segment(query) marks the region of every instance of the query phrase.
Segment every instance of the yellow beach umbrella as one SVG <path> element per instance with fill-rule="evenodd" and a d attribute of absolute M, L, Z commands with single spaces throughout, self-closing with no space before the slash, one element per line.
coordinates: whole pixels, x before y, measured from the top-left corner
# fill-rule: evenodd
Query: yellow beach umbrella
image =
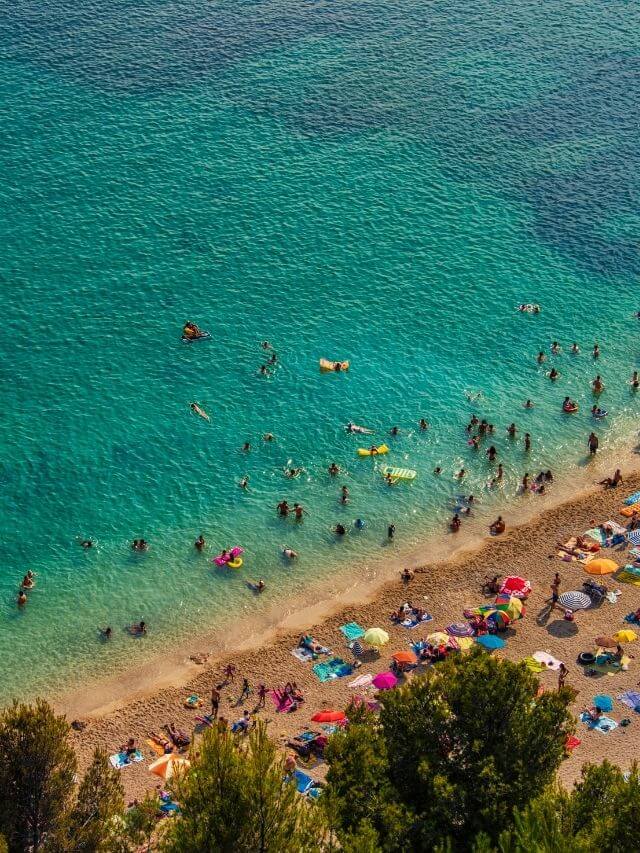
<path fill-rule="evenodd" d="M 639 638 L 636 632 L 630 629 L 622 629 L 614 634 L 613 637 L 618 643 L 623 643 L 632 642 Z"/>
<path fill-rule="evenodd" d="M 183 772 L 190 767 L 190 762 L 186 759 L 174 753 L 170 753 L 164 755 L 149 765 L 149 771 L 163 779 L 168 779 L 177 773 Z"/>
<path fill-rule="evenodd" d="M 523 608 L 523 604 L 522 600 L 512 595 L 505 604 L 496 603 L 496 609 L 505 612 L 513 620 L 518 619 L 522 614 Z"/>
<path fill-rule="evenodd" d="M 427 636 L 426 641 L 432 645 L 436 645 L 447 644 L 451 638 L 445 632 L 439 631 L 440 632 L 435 632 Z"/>
<path fill-rule="evenodd" d="M 618 570 L 619 566 L 612 560 L 607 558 L 597 558 L 586 564 L 584 568 L 587 573 L 594 575 L 603 575 L 612 573 Z"/>
<path fill-rule="evenodd" d="M 366 631 L 363 638 L 364 642 L 371 646 L 378 647 L 386 645 L 390 640 L 388 633 L 379 627 L 372 627 Z"/>
<path fill-rule="evenodd" d="M 460 651 L 467 651 L 473 646 L 475 641 L 472 637 L 456 637 L 454 640 L 455 644 Z"/>

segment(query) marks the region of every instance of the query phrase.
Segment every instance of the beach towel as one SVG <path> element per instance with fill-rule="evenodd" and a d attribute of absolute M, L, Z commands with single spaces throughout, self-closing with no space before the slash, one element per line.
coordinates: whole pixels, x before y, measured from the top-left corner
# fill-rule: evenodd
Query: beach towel
<path fill-rule="evenodd" d="M 622 507 L 619 511 L 620 514 L 628 518 L 632 516 L 640 510 L 640 504 L 634 504 Z"/>
<path fill-rule="evenodd" d="M 287 713 L 290 709 L 294 701 L 289 696 L 283 697 L 282 692 L 273 690 L 269 692 L 269 694 L 276 708 L 276 712 L 281 713 Z"/>
<path fill-rule="evenodd" d="M 339 629 L 350 642 L 358 639 L 364 636 L 365 630 L 355 622 L 351 622 L 339 627 L 341 628 Z"/>
<path fill-rule="evenodd" d="M 295 781 L 297 791 L 302 794 L 305 794 L 310 787 L 314 784 L 314 780 L 307 774 L 299 770 L 295 770 L 292 775 L 292 781 Z"/>
<path fill-rule="evenodd" d="M 541 663 L 546 669 L 550 669 L 554 671 L 559 671 L 562 662 L 551 655 L 542 651 L 537 651 L 532 656 L 535 660 Z"/>
<path fill-rule="evenodd" d="M 131 763 L 143 761 L 143 755 L 138 749 L 133 755 L 127 757 L 126 753 L 117 753 L 110 756 L 109 759 L 110 764 L 116 769 L 122 769 L 130 765 Z"/>
<path fill-rule="evenodd" d="M 327 681 L 351 675 L 353 671 L 353 667 L 345 662 L 340 658 L 333 658 L 328 661 L 314 665 L 313 670 L 319 680 L 323 683 Z"/>
<path fill-rule="evenodd" d="M 606 734 L 616 729 L 618 725 L 616 721 L 611 718 L 604 716 L 602 716 L 595 722 L 591 720 L 587 712 L 583 712 L 580 717 L 581 721 L 588 725 L 589 729 L 598 731 L 604 734 Z"/>
<path fill-rule="evenodd" d="M 373 679 L 373 675 L 369 673 L 358 676 L 353 682 L 349 682 L 348 686 L 355 689 L 371 685 Z"/>
<path fill-rule="evenodd" d="M 622 571 L 616 574 L 616 580 L 626 584 L 630 584 L 640 588 L 640 576 L 634 573 L 627 570 L 634 567 L 625 567 Z"/>
<path fill-rule="evenodd" d="M 147 739 L 145 742 L 152 750 L 155 754 L 161 757 L 165 754 L 165 750 L 162 746 L 151 739 Z"/>
<path fill-rule="evenodd" d="M 424 614 L 419 621 L 415 616 L 409 616 L 400 623 L 404 627 L 408 629 L 413 629 L 419 625 L 433 620 L 433 616 L 429 614 Z"/>
<path fill-rule="evenodd" d="M 635 546 L 640 546 L 640 530 L 635 530 L 627 532 L 627 538 L 629 542 Z"/>
<path fill-rule="evenodd" d="M 640 624 L 640 620 L 637 619 L 634 612 L 628 614 L 624 617 L 624 621 L 633 624 Z"/>
<path fill-rule="evenodd" d="M 628 497 L 624 500 L 624 504 L 629 506 L 635 503 L 640 502 L 640 491 L 634 493 Z"/>
<path fill-rule="evenodd" d="M 624 704 L 631 709 L 640 713 L 640 692 L 631 690 L 627 690 L 616 697 Z"/>
<path fill-rule="evenodd" d="M 545 664 L 541 662 L 530 656 L 523 659 L 522 661 L 527 667 L 531 671 L 535 673 L 539 673 L 545 670 L 546 668 Z"/>
<path fill-rule="evenodd" d="M 298 660 L 304 663 L 310 662 L 314 659 L 312 654 L 309 650 L 305 648 L 298 647 L 291 650 L 291 654 Z"/>
<path fill-rule="evenodd" d="M 619 536 L 625 537 L 627 533 L 627 529 L 623 526 L 613 520 L 607 520 L 606 524 L 611 530 L 614 537 Z"/>
<path fill-rule="evenodd" d="M 605 538 L 599 528 L 594 528 L 587 530 L 584 534 L 584 536 L 587 536 L 593 539 L 601 545 L 604 545 L 605 542 Z"/>

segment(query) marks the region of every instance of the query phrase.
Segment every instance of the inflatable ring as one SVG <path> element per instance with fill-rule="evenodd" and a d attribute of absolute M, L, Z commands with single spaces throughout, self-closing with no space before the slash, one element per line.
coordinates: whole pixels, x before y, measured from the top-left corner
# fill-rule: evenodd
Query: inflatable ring
<path fill-rule="evenodd" d="M 228 561 L 226 565 L 230 568 L 233 569 L 238 569 L 243 565 L 243 561 L 241 557 L 238 557 L 234 559 L 229 561 Z"/>
<path fill-rule="evenodd" d="M 578 657 L 578 664 L 584 666 L 592 665 L 595 661 L 595 655 L 590 652 L 582 652 Z"/>

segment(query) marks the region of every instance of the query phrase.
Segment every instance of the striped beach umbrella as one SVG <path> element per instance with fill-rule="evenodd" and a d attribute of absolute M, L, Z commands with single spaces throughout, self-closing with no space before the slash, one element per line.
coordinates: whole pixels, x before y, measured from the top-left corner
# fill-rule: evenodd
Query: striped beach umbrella
<path fill-rule="evenodd" d="M 469 637 L 473 636 L 474 632 L 468 622 L 456 622 L 458 623 L 453 623 L 446 627 L 447 634 L 456 637 Z"/>
<path fill-rule="evenodd" d="M 559 604 L 566 609 L 574 611 L 574 610 L 587 609 L 591 604 L 591 600 L 589 596 L 582 592 L 573 590 L 563 593 L 559 598 Z"/>

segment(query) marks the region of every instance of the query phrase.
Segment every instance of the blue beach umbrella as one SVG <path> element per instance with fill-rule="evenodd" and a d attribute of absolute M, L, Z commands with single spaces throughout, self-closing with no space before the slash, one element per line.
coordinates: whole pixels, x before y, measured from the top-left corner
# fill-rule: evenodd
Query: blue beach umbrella
<path fill-rule="evenodd" d="M 593 706 L 604 712 L 608 712 L 613 710 L 613 700 L 611 696 L 604 694 L 597 694 L 593 699 Z"/>
<path fill-rule="evenodd" d="M 506 644 L 504 640 L 492 634 L 486 634 L 488 635 L 483 635 L 476 638 L 476 642 L 480 644 L 485 648 L 489 650 L 493 650 L 503 648 Z"/>

